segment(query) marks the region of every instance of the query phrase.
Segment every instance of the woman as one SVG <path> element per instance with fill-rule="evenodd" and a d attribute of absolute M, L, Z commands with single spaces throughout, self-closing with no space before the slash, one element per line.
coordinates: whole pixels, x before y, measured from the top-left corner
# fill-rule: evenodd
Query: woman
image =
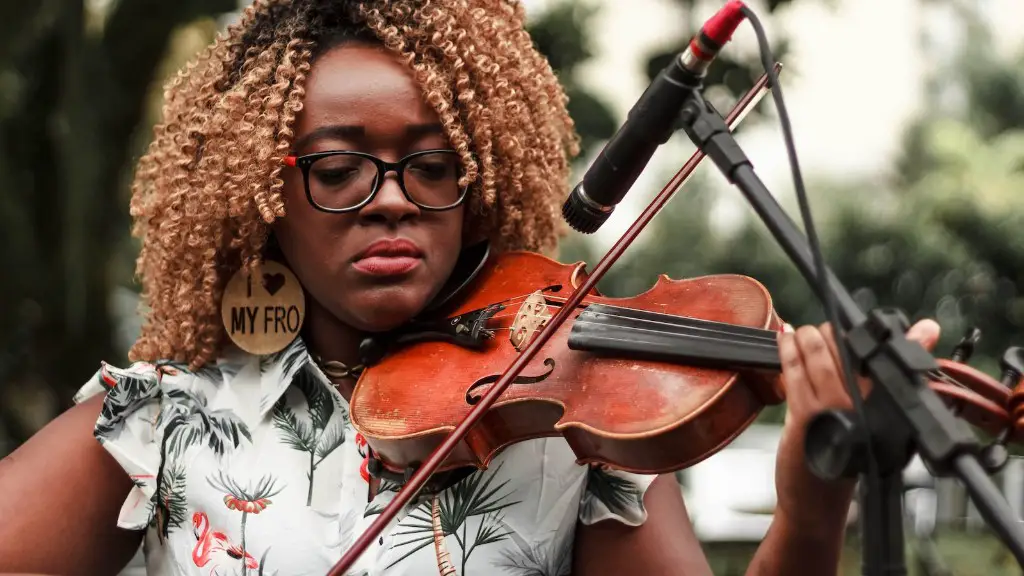
<path fill-rule="evenodd" d="M 138 266 L 150 312 L 126 370 L 104 365 L 79 393 L 79 402 L 0 464 L 0 572 L 115 574 L 144 541 L 149 574 L 260 573 L 324 575 L 394 495 L 396 485 L 368 476 L 366 445 L 349 423 L 348 408 L 362 336 L 398 327 L 444 295 L 464 246 L 488 238 L 493 249 L 552 250 L 576 139 L 557 80 L 523 29 L 523 10 L 517 3 L 494 0 L 432 1 L 259 0 L 240 21 L 170 84 L 163 121 L 137 171 L 131 208 L 143 243 Z M 508 448 L 490 466 L 410 509 L 366 551 L 352 574 L 710 574 L 673 476 L 648 477 L 579 467 L 563 439 L 526 441 Z M 830 574 L 836 571 L 852 485 L 820 483 L 802 465 L 802 429 L 814 411 L 848 405 L 825 328 L 805 327 L 779 337 L 790 409 L 776 469 L 779 509 L 749 571 L 753 574 Z M 255 322 L 237 298 L 288 292 L 289 269 L 302 287 L 294 308 Z M 241 273 L 261 261 L 283 280 L 256 285 Z M 938 336 L 934 322 L 916 325 L 911 335 L 930 347 Z"/>

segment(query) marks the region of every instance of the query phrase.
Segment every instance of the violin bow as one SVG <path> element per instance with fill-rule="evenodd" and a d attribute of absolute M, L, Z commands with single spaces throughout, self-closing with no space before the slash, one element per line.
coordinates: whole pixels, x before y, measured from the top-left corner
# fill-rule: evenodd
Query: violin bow
<path fill-rule="evenodd" d="M 687 182 L 706 155 L 698 149 L 664 187 L 638 218 L 603 257 L 580 287 L 569 296 L 564 304 L 459 424 L 412 475 L 382 512 L 358 538 L 327 576 L 342 576 L 394 519 L 400 510 L 413 500 L 429 478 L 533 358 L 596 285 L 612 265 L 675 193 Z M 736 103 L 725 119 L 730 130 L 734 130 L 770 90 L 768 74 L 762 74 L 755 84 Z M 782 63 L 774 65 L 776 75 L 781 71 Z"/>

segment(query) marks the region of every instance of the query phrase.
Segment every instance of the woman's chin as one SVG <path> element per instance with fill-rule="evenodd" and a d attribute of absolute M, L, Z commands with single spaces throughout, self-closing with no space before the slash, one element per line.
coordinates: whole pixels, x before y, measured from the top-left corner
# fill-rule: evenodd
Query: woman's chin
<path fill-rule="evenodd" d="M 352 326 L 361 331 L 373 333 L 385 332 L 396 328 L 409 321 L 421 312 L 425 307 L 427 303 L 424 298 L 419 297 L 409 294 L 388 294 L 384 295 L 375 295 L 370 298 L 360 298 L 344 308 L 349 311 Z"/>

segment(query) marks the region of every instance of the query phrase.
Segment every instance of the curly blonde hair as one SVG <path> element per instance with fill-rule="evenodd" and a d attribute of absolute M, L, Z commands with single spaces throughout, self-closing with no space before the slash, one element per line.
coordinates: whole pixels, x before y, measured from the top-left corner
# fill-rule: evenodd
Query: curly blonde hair
<path fill-rule="evenodd" d="M 147 314 L 140 336 L 129 353 L 133 361 L 175 360 L 197 368 L 217 358 L 225 338 L 219 306 L 227 280 L 242 267 L 258 268 L 272 222 L 284 216 L 282 158 L 289 154 L 295 120 L 302 107 L 306 78 L 317 55 L 346 40 L 368 40 L 384 46 L 408 66 L 441 121 L 451 145 L 461 154 L 465 183 L 471 185 L 466 224 L 467 237 L 490 238 L 497 250 L 520 249 L 542 251 L 553 248 L 562 231 L 558 209 L 567 183 L 571 160 L 578 152 L 578 139 L 566 108 L 567 98 L 547 60 L 537 52 L 524 28 L 525 12 L 517 0 L 259 0 L 166 86 L 162 121 L 146 154 L 140 159 L 132 188 L 131 212 L 142 247 L 137 263 Z"/>

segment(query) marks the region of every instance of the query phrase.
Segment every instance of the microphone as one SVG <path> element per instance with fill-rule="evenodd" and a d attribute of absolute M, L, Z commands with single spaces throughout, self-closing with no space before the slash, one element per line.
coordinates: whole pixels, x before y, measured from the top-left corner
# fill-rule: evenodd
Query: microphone
<path fill-rule="evenodd" d="M 744 19 L 742 1 L 732 0 L 707 21 L 685 50 L 658 74 L 628 114 L 625 122 L 606 145 L 562 206 L 563 217 L 573 229 L 586 234 L 592 234 L 606 221 L 648 163 L 657 147 L 665 143 L 672 136 L 677 118 L 684 105 L 701 85 L 709 66 Z"/>

